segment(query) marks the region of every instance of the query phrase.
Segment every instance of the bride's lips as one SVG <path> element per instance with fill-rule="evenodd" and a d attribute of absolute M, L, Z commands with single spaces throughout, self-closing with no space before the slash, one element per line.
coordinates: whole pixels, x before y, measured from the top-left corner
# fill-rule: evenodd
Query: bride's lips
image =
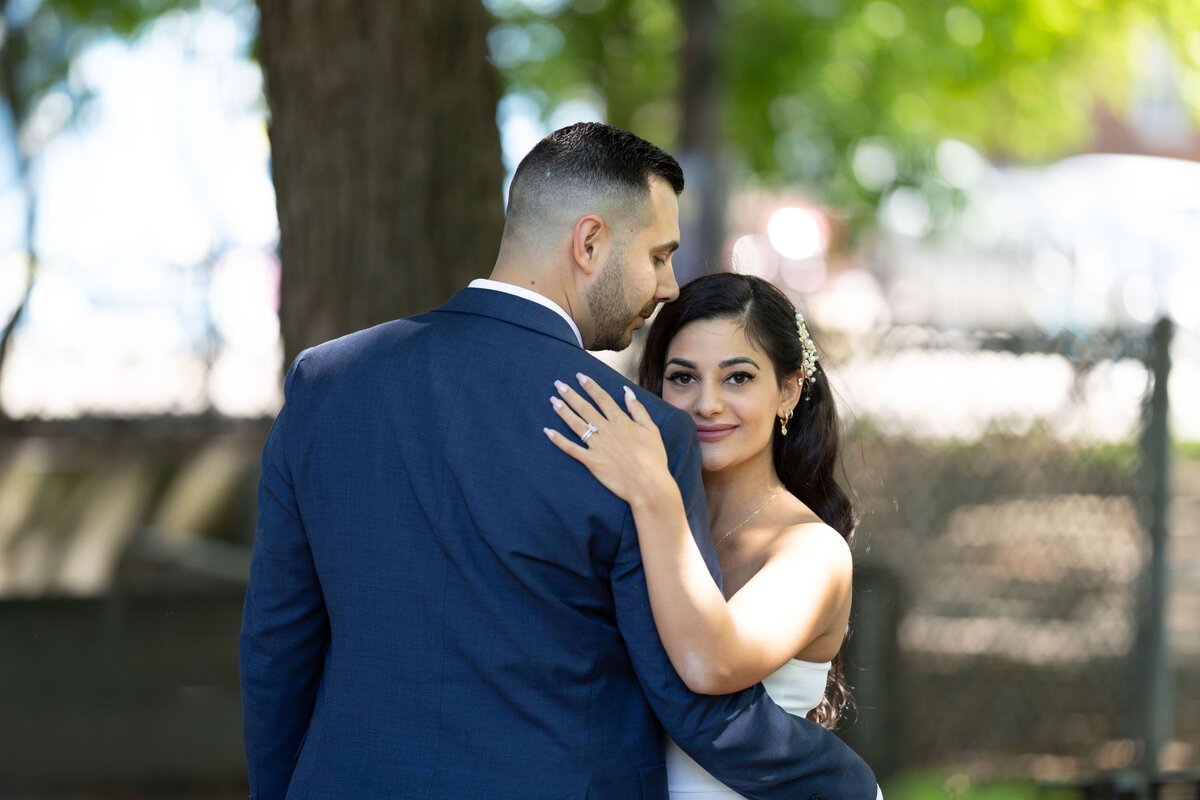
<path fill-rule="evenodd" d="M 725 424 L 723 425 L 697 425 L 697 435 L 700 440 L 710 442 L 722 439 L 729 435 L 738 426 L 734 425 Z"/>

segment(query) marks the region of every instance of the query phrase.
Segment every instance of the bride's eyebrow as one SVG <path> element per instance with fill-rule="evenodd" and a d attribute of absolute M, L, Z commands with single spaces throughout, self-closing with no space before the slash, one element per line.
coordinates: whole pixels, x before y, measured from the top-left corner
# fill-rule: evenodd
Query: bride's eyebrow
<path fill-rule="evenodd" d="M 754 360 L 748 357 L 743 356 L 726 359 L 718 363 L 718 367 L 722 369 L 739 364 L 749 364 L 760 370 L 761 368 Z M 667 361 L 667 366 L 674 364 L 682 367 L 686 369 L 698 369 L 695 363 L 679 358 L 672 358 Z"/>

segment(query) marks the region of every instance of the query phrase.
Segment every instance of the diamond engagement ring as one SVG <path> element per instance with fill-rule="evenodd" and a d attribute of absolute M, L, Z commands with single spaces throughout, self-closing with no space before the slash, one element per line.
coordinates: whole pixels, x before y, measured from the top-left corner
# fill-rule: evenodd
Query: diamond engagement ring
<path fill-rule="evenodd" d="M 592 435 L 598 432 L 599 429 L 594 424 L 589 422 L 585 431 L 581 436 L 581 442 L 586 444 Z"/>

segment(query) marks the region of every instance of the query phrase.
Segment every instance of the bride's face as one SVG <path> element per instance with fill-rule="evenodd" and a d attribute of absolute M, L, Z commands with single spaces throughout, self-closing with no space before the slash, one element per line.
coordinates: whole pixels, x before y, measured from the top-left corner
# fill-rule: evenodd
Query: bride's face
<path fill-rule="evenodd" d="M 668 403 L 689 413 L 696 425 L 701 445 L 704 472 L 718 472 L 765 455 L 769 460 L 772 437 L 778 418 L 794 407 L 798 392 L 788 390 L 795 382 L 785 382 L 783 387 L 768 355 L 748 340 L 740 326 L 728 318 L 694 322 L 682 327 L 668 346 L 662 396 Z"/>

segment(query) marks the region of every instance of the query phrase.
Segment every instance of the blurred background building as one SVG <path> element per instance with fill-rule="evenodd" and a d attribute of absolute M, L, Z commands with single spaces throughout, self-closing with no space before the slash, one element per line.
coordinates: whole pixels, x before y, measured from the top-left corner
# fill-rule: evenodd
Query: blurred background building
<path fill-rule="evenodd" d="M 553 128 L 589 118 L 621 125 L 676 152 L 687 172 L 679 279 L 723 268 L 776 281 L 808 313 L 843 402 L 847 477 L 863 508 L 850 665 L 860 707 L 843 734 L 878 770 L 888 798 L 1043 797 L 1101 775 L 1126 784 L 1200 771 L 1200 5 L 1186 0 L 1028 3 L 805 0 L 424 0 L 405 5 L 224 0 L 6 0 L 0 44 L 0 779 L 0 798 L 244 796 L 235 645 L 254 522 L 258 449 L 281 400 L 282 366 L 305 345 L 433 305 L 491 267 L 508 176 L 528 149 Z M 604 357 L 629 370 L 637 350 Z"/>

